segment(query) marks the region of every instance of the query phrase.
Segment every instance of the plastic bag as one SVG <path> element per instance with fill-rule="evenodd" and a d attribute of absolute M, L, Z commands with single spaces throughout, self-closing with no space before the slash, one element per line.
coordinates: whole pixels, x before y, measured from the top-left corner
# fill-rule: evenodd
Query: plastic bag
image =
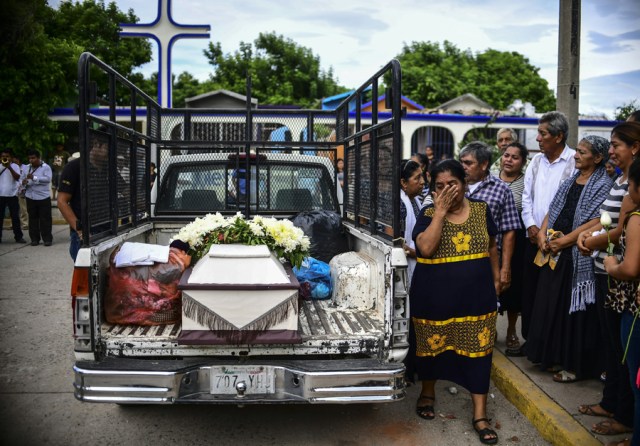
<path fill-rule="evenodd" d="M 303 230 L 310 240 L 310 254 L 311 256 L 324 262 L 328 262 L 336 255 L 348 251 L 348 244 L 346 235 L 342 224 L 340 215 L 333 211 L 325 210 L 301 211 L 293 220 L 293 224 Z"/>
<path fill-rule="evenodd" d="M 307 257 L 303 262 L 300 268 L 293 267 L 294 273 L 300 284 L 300 297 L 306 300 L 314 299 L 319 300 L 331 298 L 332 286 L 331 282 L 330 265 L 312 257 Z"/>
<path fill-rule="evenodd" d="M 181 292 L 177 287 L 183 272 L 190 265 L 190 257 L 183 250 L 171 247 L 169 254 L 169 261 L 165 263 L 156 263 L 151 266 L 132 266 L 119 268 L 115 267 L 115 256 L 118 250 L 114 250 L 110 258 L 109 277 L 104 304 L 105 317 L 109 323 L 118 324 L 147 325 L 157 325 L 177 323 L 181 320 Z"/>

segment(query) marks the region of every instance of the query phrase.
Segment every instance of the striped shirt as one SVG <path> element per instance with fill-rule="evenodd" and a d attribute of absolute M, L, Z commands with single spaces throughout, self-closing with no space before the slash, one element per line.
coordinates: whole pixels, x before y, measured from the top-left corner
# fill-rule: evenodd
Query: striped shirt
<path fill-rule="evenodd" d="M 612 222 L 610 229 L 614 229 L 618 226 L 621 206 L 624 196 L 628 194 L 628 183 L 626 178 L 623 182 L 620 176 L 615 182 L 610 191 L 608 196 L 601 206 L 600 211 L 601 213 L 605 211 L 611 216 Z M 595 273 L 600 274 L 606 274 L 603 263 L 603 261 L 606 256 L 606 250 L 600 252 L 594 261 L 595 265 Z"/>
<path fill-rule="evenodd" d="M 522 196 L 524 189 L 524 174 L 522 174 L 514 180 L 510 182 L 500 179 L 507 184 L 512 193 L 518 213 L 522 213 Z"/>

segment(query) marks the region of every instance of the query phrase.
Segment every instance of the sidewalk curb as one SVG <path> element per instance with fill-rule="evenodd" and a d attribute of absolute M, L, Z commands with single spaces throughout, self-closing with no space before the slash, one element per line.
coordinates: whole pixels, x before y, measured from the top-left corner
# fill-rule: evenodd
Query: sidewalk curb
<path fill-rule="evenodd" d="M 572 446 L 576 445 L 587 446 L 602 446 L 601 442 L 591 434 L 563 408 L 554 401 L 532 381 L 515 365 L 494 347 L 493 356 L 493 363 L 491 377 L 495 385 L 502 393 L 521 413 L 525 415 L 542 436 L 546 440 L 557 446 Z"/>

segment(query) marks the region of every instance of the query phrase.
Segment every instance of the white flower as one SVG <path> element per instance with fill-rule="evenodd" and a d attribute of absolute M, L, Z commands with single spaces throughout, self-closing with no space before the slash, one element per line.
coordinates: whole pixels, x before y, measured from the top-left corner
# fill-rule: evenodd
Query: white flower
<path fill-rule="evenodd" d="M 292 262 L 299 262 L 303 257 L 308 255 L 310 242 L 301 229 L 293 225 L 292 221 L 256 216 L 250 221 L 245 221 L 243 215 L 238 212 L 234 216 L 224 217 L 220 213 L 208 214 L 201 218 L 197 218 L 191 223 L 180 229 L 177 234 L 171 241 L 178 239 L 189 244 L 191 249 L 194 253 L 195 258 L 199 259 L 212 243 L 226 242 L 232 243 L 261 243 L 266 245 L 272 250 L 285 254 L 285 259 Z M 219 239 L 219 235 L 223 232 L 227 234 L 224 241 Z"/>
<path fill-rule="evenodd" d="M 256 223 L 252 221 L 248 223 L 252 233 L 257 236 L 264 236 L 265 234 L 263 227 L 261 225 Z"/>
<path fill-rule="evenodd" d="M 610 215 L 607 211 L 603 211 L 601 215 L 600 222 L 603 227 L 606 228 L 610 227 L 612 223 L 612 219 Z"/>

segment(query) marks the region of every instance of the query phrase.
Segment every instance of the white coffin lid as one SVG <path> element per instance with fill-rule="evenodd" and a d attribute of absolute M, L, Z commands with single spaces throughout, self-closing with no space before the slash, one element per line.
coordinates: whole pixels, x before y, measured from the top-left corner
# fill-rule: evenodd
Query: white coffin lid
<path fill-rule="evenodd" d="M 194 267 L 188 280 L 188 284 L 227 284 L 250 285 L 290 284 L 290 279 L 283 265 L 270 251 L 266 245 L 257 245 L 227 244 L 217 245 L 213 244 L 207 256 L 206 254 Z"/>

